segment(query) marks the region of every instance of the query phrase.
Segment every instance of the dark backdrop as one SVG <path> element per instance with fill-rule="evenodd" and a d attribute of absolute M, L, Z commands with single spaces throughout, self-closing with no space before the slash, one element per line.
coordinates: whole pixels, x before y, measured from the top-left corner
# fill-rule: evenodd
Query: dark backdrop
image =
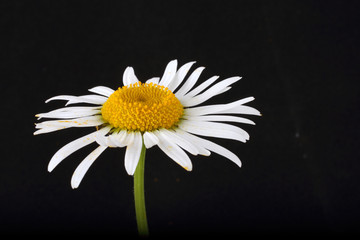
<path fill-rule="evenodd" d="M 70 186 L 71 175 L 78 164 L 96 145 L 92 145 L 75 153 L 62 162 L 51 174 L 47 172 L 48 160 L 62 146 L 94 129 L 72 129 L 33 137 L 35 114 L 62 106 L 62 102 L 43 103 L 46 99 L 59 94 L 87 95 L 87 89 L 101 84 L 113 88 L 121 86 L 122 73 L 127 66 L 133 66 L 139 79 L 144 80 L 162 74 L 167 63 L 174 58 L 181 64 L 195 60 L 198 66 L 206 66 L 201 81 L 218 74 L 223 78 L 239 75 L 243 77 L 230 91 L 206 103 L 224 103 L 254 95 L 256 99 L 251 105 L 262 111 L 263 117 L 251 117 L 257 126 L 243 126 L 252 136 L 247 144 L 223 140 L 215 141 L 235 152 L 243 162 L 242 168 L 215 154 L 208 157 L 192 157 L 194 167 L 192 172 L 186 172 L 157 148 L 147 150 L 146 167 L 146 201 L 150 232 L 155 235 L 205 235 L 209 234 L 232 235 L 282 234 L 297 235 L 351 234 L 358 233 L 359 217 L 359 121 L 359 6 L 358 1 L 0 1 L 1 45 L 1 92 L 2 104 L 1 125 L 2 135 L 0 170 L 0 232 L 7 234 L 111 234 L 137 236 L 133 201 L 132 178 L 126 174 L 123 162 L 125 149 L 111 149 L 102 154 L 90 169 L 78 189 L 72 190 Z"/>

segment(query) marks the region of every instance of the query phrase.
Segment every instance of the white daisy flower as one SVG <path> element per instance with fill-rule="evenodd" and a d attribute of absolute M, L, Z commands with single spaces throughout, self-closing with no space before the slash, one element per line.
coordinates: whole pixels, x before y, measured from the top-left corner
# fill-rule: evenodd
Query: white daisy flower
<path fill-rule="evenodd" d="M 123 87 L 119 87 L 116 91 L 104 86 L 98 86 L 88 90 L 94 94 L 79 96 L 62 95 L 53 97 L 47 100 L 46 103 L 55 100 L 67 100 L 66 106 L 74 104 L 85 103 L 94 106 L 70 106 L 35 115 L 40 119 L 44 118 L 57 119 L 38 123 L 34 135 L 51 132 L 72 127 L 96 127 L 96 131 L 73 141 L 58 150 L 49 162 L 48 168 L 50 172 L 68 156 L 83 147 L 97 141 L 99 146 L 84 159 L 75 170 L 71 180 L 71 187 L 77 188 L 91 165 L 107 147 L 126 147 L 125 160 L 125 169 L 129 175 L 133 175 L 137 166 L 143 146 L 150 148 L 156 145 L 168 156 L 188 171 L 192 171 L 192 163 L 187 153 L 207 156 L 214 152 L 227 158 L 240 167 L 242 162 L 236 155 L 227 149 L 201 136 L 229 139 L 245 142 L 249 139 L 249 134 L 241 128 L 224 122 L 256 124 L 248 119 L 234 115 L 260 115 L 259 111 L 244 104 L 254 100 L 254 97 L 248 97 L 231 103 L 211 105 L 198 106 L 213 97 L 229 90 L 231 85 L 240 80 L 240 77 L 231 77 L 214 84 L 218 76 L 211 77 L 196 87 L 195 86 L 204 67 L 197 68 L 184 80 L 191 67 L 196 62 L 190 62 L 177 69 L 177 59 L 169 62 L 161 78 L 152 78 L 143 83 L 138 80 L 132 67 L 127 67 L 123 75 Z"/>

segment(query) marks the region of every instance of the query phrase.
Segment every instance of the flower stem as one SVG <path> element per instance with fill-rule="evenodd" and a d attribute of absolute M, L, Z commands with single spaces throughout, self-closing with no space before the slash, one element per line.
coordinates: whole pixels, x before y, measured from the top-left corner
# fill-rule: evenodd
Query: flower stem
<path fill-rule="evenodd" d="M 139 161 L 134 174 L 134 192 L 135 206 L 136 216 L 138 231 L 139 235 L 144 237 L 148 236 L 148 227 L 146 213 L 145 205 L 144 186 L 144 175 L 145 159 L 145 155 L 146 149 L 144 144 L 143 144 Z"/>

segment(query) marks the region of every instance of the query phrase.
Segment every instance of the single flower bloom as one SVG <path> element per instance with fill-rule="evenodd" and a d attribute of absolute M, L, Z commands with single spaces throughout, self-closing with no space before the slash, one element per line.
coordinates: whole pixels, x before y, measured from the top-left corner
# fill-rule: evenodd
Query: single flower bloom
<path fill-rule="evenodd" d="M 85 103 L 90 105 L 65 107 L 45 113 L 36 114 L 37 119 L 46 118 L 57 119 L 38 123 L 34 135 L 51 132 L 72 127 L 96 127 L 96 131 L 73 141 L 67 144 L 55 153 L 49 163 L 48 168 L 50 172 L 64 159 L 79 149 L 97 141 L 99 146 L 84 159 L 75 170 L 71 180 L 71 187 L 77 188 L 89 168 L 102 152 L 109 147 L 126 147 L 125 158 L 125 169 L 129 175 L 133 175 L 137 166 L 143 145 L 147 148 L 157 145 L 164 153 L 181 166 L 188 171 L 192 171 L 192 163 L 186 151 L 193 155 L 200 155 L 209 156 L 212 151 L 227 158 L 241 168 L 241 161 L 236 155 L 227 149 L 215 143 L 200 136 L 230 139 L 245 142 L 249 139 L 249 134 L 241 128 L 224 122 L 251 124 L 256 124 L 248 119 L 234 115 L 260 115 L 259 111 L 254 108 L 243 105 L 255 99 L 252 97 L 247 97 L 231 103 L 210 105 L 198 106 L 214 96 L 224 93 L 230 89 L 230 85 L 240 80 L 240 77 L 231 77 L 214 84 L 218 76 L 212 77 L 195 87 L 194 87 L 205 67 L 196 68 L 184 82 L 184 80 L 191 67 L 195 62 L 190 62 L 177 69 L 177 59 L 169 62 L 161 78 L 152 78 L 143 83 L 138 80 L 132 67 L 126 67 L 123 76 L 123 87 L 119 87 L 116 91 L 104 86 L 98 86 L 88 90 L 94 94 L 79 96 L 62 95 L 53 97 L 47 100 L 46 103 L 55 100 L 67 100 L 66 105 Z"/>

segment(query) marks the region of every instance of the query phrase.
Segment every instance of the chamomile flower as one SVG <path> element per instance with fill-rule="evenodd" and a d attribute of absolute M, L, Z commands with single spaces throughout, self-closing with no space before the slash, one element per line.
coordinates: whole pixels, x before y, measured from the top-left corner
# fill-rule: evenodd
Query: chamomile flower
<path fill-rule="evenodd" d="M 67 100 L 66 107 L 43 113 L 36 114 L 37 119 L 54 119 L 36 124 L 35 135 L 51 132 L 73 127 L 96 127 L 96 130 L 69 143 L 56 152 L 49 162 L 48 171 L 51 171 L 68 156 L 78 150 L 96 141 L 98 145 L 77 167 L 71 179 L 71 187 L 77 188 L 89 168 L 104 150 L 110 147 L 126 147 L 124 163 L 128 174 L 133 175 L 138 164 L 143 146 L 148 149 L 156 145 L 170 158 L 188 171 L 192 171 L 192 163 L 187 153 L 194 155 L 202 155 L 209 156 L 212 151 L 230 160 L 240 167 L 242 162 L 236 155 L 227 149 L 203 137 L 231 139 L 242 142 L 249 140 L 249 134 L 239 127 L 228 123 L 234 123 L 255 124 L 250 120 L 236 115 L 260 115 L 259 111 L 245 104 L 255 99 L 251 96 L 230 103 L 198 106 L 213 97 L 229 90 L 231 85 L 240 80 L 240 77 L 232 77 L 215 83 L 219 76 L 212 77 L 194 87 L 205 67 L 198 67 L 186 78 L 194 62 L 190 62 L 177 69 L 177 60 L 173 60 L 167 65 L 161 78 L 152 78 L 143 83 L 138 80 L 132 67 L 127 67 L 123 75 L 123 86 L 115 90 L 103 86 L 99 86 L 89 89 L 92 94 L 80 96 L 61 95 L 50 98 L 46 102 L 57 100 Z M 86 106 L 67 106 L 69 105 L 86 103 Z"/>

